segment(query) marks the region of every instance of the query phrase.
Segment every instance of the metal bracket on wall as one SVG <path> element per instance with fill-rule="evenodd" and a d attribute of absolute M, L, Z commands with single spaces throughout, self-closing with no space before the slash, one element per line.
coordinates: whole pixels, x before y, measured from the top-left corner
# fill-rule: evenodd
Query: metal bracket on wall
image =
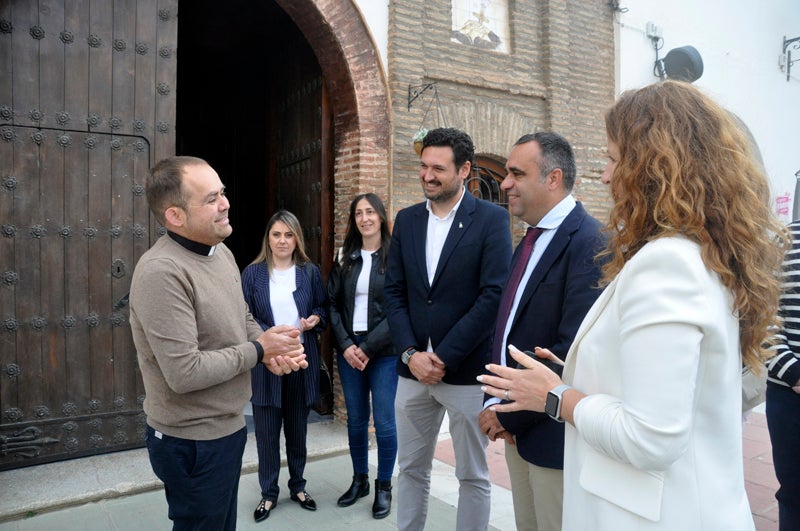
<path fill-rule="evenodd" d="M 785 60 L 786 80 L 790 82 L 790 78 L 791 68 L 792 64 L 800 60 L 800 59 L 792 60 L 792 56 L 791 52 L 790 45 L 794 45 L 791 47 L 795 49 L 800 49 L 800 37 L 788 39 L 784 35 L 783 40 L 783 57 Z"/>
<path fill-rule="evenodd" d="M 438 103 L 438 93 L 436 88 L 437 82 L 433 82 L 425 84 L 417 85 L 413 85 L 409 84 L 408 89 L 408 99 L 407 103 L 409 112 L 413 102 L 423 94 L 427 91 L 432 88 L 433 90 L 433 97 Z"/>
<path fill-rule="evenodd" d="M 412 103 L 426 92 L 432 89 L 432 94 L 429 98 L 418 129 L 423 132 L 425 122 L 431 112 L 431 108 L 435 101 L 436 107 L 435 123 L 437 127 L 446 127 L 446 123 L 438 95 L 438 91 L 436 86 L 438 82 L 431 82 L 431 83 L 416 85 L 409 85 L 408 90 L 408 110 L 411 111 Z"/>

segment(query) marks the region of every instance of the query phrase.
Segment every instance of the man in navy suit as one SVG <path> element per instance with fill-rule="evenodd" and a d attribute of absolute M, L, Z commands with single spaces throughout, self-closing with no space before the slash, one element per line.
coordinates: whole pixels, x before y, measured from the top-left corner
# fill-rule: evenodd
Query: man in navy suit
<path fill-rule="evenodd" d="M 505 287 L 494 335 L 493 363 L 518 365 L 507 353 L 508 344 L 532 352 L 537 347 L 547 348 L 563 360 L 585 315 L 600 293 L 597 287 L 601 268 L 594 257 L 604 246 L 600 222 L 590 216 L 571 194 L 576 175 L 573 151 L 566 139 L 555 133 L 542 132 L 521 137 L 515 144 L 506 163 L 507 175 L 501 186 L 507 193 L 511 212 L 531 226 L 538 235 L 529 256 L 525 257 L 523 241 L 514 253 L 511 279 L 518 270 L 517 284 L 510 280 Z M 506 458 L 510 475 L 517 530 L 557 531 L 561 529 L 563 482 L 564 426 L 543 413 L 530 412 L 496 413 L 490 409 L 499 399 L 486 395 L 485 408 L 479 416 L 481 430 L 493 440 L 500 437 L 506 440 Z M 560 375 L 560 365 L 545 360 Z"/>
<path fill-rule="evenodd" d="M 398 502 L 397 521 L 399 530 L 423 530 L 426 520 L 432 463 L 438 435 L 445 411 L 448 415 L 456 460 L 456 476 L 460 482 L 456 529 L 461 530 L 484 530 L 488 527 L 491 487 L 485 453 L 489 438 L 479 429 L 477 418 L 483 406 L 483 395 L 475 378 L 485 371 L 491 346 L 490 337 L 503 285 L 507 276 L 512 248 L 508 212 L 500 207 L 476 198 L 466 191 L 464 183 L 472 168 L 474 145 L 467 133 L 451 128 L 431 130 L 423 140 L 419 174 L 426 201 L 400 211 L 396 217 L 388 260 L 384 298 L 393 341 L 400 358 L 398 365 L 399 380 L 395 404 L 398 436 Z"/>

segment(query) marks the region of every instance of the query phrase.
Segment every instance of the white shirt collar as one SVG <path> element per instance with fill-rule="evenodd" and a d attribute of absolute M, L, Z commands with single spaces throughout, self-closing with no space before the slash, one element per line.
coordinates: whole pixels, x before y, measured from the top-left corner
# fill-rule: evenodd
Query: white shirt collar
<path fill-rule="evenodd" d="M 462 186 L 461 195 L 457 203 L 451 209 L 446 216 L 440 218 L 433 213 L 431 206 L 431 199 L 426 200 L 426 208 L 431 215 L 441 220 L 447 219 L 454 216 L 459 207 L 463 200 L 466 190 L 464 186 Z"/>
<path fill-rule="evenodd" d="M 572 195 L 568 194 L 545 215 L 536 226 L 545 230 L 558 228 L 563 221 L 576 206 L 576 201 Z"/>

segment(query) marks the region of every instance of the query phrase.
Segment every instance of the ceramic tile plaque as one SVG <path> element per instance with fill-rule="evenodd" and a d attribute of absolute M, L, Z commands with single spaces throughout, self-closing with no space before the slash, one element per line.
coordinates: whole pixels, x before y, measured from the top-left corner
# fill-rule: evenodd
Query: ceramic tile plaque
<path fill-rule="evenodd" d="M 451 0 L 452 12 L 452 40 L 473 47 L 505 53 L 509 53 L 509 38 L 510 34 L 509 23 L 508 0 Z"/>

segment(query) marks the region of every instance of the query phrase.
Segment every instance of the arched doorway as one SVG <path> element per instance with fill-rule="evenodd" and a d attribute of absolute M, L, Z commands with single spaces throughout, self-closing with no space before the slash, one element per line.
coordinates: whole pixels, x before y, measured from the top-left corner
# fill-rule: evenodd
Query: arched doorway
<path fill-rule="evenodd" d="M 318 264 L 324 251 L 323 226 L 328 234 L 332 227 L 331 188 L 333 132 L 321 69 L 311 48 L 289 16 L 274 2 L 192 0 L 180 2 L 178 41 L 177 153 L 203 157 L 217 170 L 226 186 L 231 203 L 231 221 L 235 231 L 226 241 L 242 269 L 258 254 L 268 218 L 279 209 L 284 208 L 296 214 L 302 223 L 309 256 Z"/>
<path fill-rule="evenodd" d="M 177 153 L 203 156 L 219 173 L 229 192 L 233 233 L 226 241 L 242 269 L 258 254 L 268 218 L 281 207 L 296 213 L 303 226 L 307 254 L 321 266 L 324 281 L 328 277 L 337 240 L 342 240 L 349 201 L 354 195 L 367 191 L 376 192 L 390 204 L 389 109 L 385 76 L 365 22 L 352 1 L 325 2 L 317 0 L 270 0 L 256 3 L 246 0 L 231 0 L 221 3 L 210 0 L 179 0 L 177 128 Z M 323 335 L 322 355 L 327 366 L 333 368 L 331 342 L 327 333 Z"/>
<path fill-rule="evenodd" d="M 302 210 L 298 202 L 322 201 L 320 222 L 315 224 L 300 217 L 312 237 L 312 256 L 320 261 L 326 279 L 334 242 L 343 234 L 350 197 L 365 191 L 374 191 L 390 202 L 390 118 L 387 81 L 367 25 L 351 0 L 328 2 L 320 0 L 270 0 L 256 3 L 245 0 L 232 0 L 222 3 L 211 0 L 180 0 L 178 90 L 177 149 L 178 153 L 204 152 L 231 190 L 233 234 L 228 242 L 242 267 L 256 254 L 266 220 L 277 207 Z M 337 178 L 300 184 L 296 177 L 303 170 L 307 155 L 320 149 L 320 171 L 331 171 Z M 297 123 L 312 123 L 318 115 L 319 119 L 309 127 L 320 128 L 320 134 L 308 135 L 308 128 Z"/>

